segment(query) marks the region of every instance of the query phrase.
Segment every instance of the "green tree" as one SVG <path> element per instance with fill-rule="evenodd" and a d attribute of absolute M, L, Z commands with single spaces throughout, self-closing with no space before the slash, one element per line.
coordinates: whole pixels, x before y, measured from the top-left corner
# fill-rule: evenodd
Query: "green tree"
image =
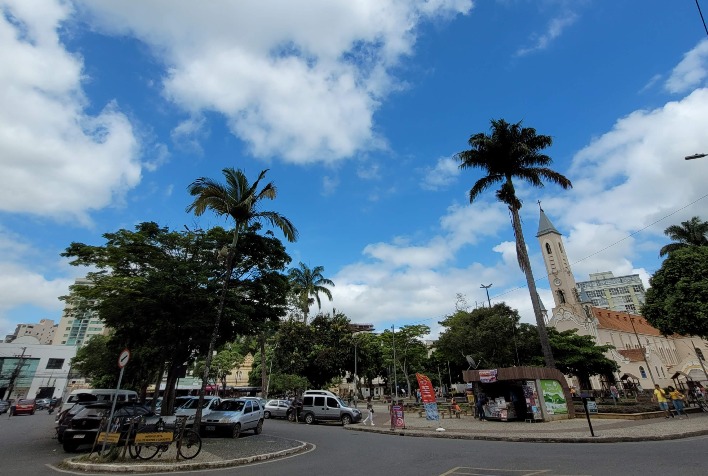
<path fill-rule="evenodd" d="M 708 339 L 708 246 L 692 246 L 678 249 L 669 253 L 661 267 L 650 279 L 650 287 L 647 291 L 645 303 L 641 310 L 645 319 L 665 335 L 675 334 L 700 336 Z"/>
<path fill-rule="evenodd" d="M 210 370 L 209 377 L 215 385 L 220 384 L 222 389 L 222 394 L 226 395 L 226 382 L 228 375 L 232 372 L 234 368 L 241 365 L 244 361 L 244 357 L 240 352 L 238 346 L 228 342 L 213 358 Z M 203 372 L 204 368 L 204 360 L 200 360 L 195 363 L 194 373 L 199 374 Z"/>
<path fill-rule="evenodd" d="M 441 334 L 436 344 L 436 348 L 443 358 L 456 364 L 465 363 L 464 370 L 468 367 L 465 356 L 470 355 L 476 363 L 486 368 L 505 367 L 516 365 L 515 329 L 518 325 L 520 317 L 518 312 L 504 303 L 498 303 L 490 308 L 486 307 L 478 308 L 471 311 L 459 310 L 444 319 L 440 323 L 445 329 Z"/>
<path fill-rule="evenodd" d="M 675 241 L 662 247 L 660 251 L 661 258 L 673 251 L 690 246 L 708 246 L 708 222 L 702 221 L 698 216 L 694 216 L 690 220 L 681 222 L 681 225 L 673 225 L 666 228 L 664 234 Z"/>
<path fill-rule="evenodd" d="M 234 228 L 232 242 L 225 250 L 226 272 L 218 308 L 214 318 L 213 329 L 205 362 L 202 386 L 200 393 L 200 404 L 195 417 L 195 425 L 199 425 L 201 417 L 201 409 L 206 382 L 210 369 L 212 356 L 218 339 L 220 324 L 224 311 L 225 302 L 240 233 L 252 224 L 265 222 L 281 230 L 286 239 L 291 242 L 297 240 L 297 230 L 289 219 L 274 211 L 267 211 L 259 209 L 264 199 L 275 199 L 278 191 L 272 181 L 259 189 L 260 183 L 265 177 L 267 170 L 262 170 L 256 181 L 251 184 L 243 171 L 225 167 L 222 171 L 227 183 L 223 184 L 203 176 L 188 186 L 189 194 L 196 198 L 186 210 L 198 216 L 209 210 L 220 216 L 226 216 L 233 221 Z"/>
<path fill-rule="evenodd" d="M 559 332 L 553 328 L 549 330 L 549 336 L 555 357 L 557 368 L 566 375 L 576 376 L 584 388 L 591 388 L 590 377 L 594 375 L 611 375 L 619 369 L 616 362 L 606 357 L 606 353 L 615 347 L 608 345 L 597 345 L 593 337 L 588 335 L 578 335 L 576 329 Z"/>
<path fill-rule="evenodd" d="M 405 380 L 408 391 L 412 390 L 411 378 L 417 372 L 423 369 L 427 356 L 427 348 L 422 338 L 430 333 L 430 327 L 423 325 L 409 325 L 394 329 L 387 329 L 379 336 L 383 345 L 383 353 L 384 361 L 395 368 L 395 379 L 401 378 Z M 393 369 L 388 378 L 394 376 Z"/>
<path fill-rule="evenodd" d="M 496 194 L 497 199 L 508 206 L 511 213 L 516 245 L 518 263 L 525 276 L 531 299 L 546 367 L 554 368 L 554 360 L 541 308 L 522 230 L 519 212 L 522 206 L 521 200 L 517 197 L 513 179 L 520 179 L 536 187 L 544 187 L 543 179 L 559 185 L 566 190 L 573 185 L 565 176 L 547 167 L 552 163 L 552 158 L 540 152 L 552 145 L 552 137 L 538 134 L 534 128 L 521 127 L 521 123 L 510 124 L 501 119 L 491 121 L 491 134 L 479 133 L 472 135 L 468 142 L 471 148 L 456 155 L 462 169 L 479 168 L 487 173 L 474 184 L 469 193 L 470 203 L 474 202 L 486 189 L 497 185 L 501 185 Z"/>
<path fill-rule="evenodd" d="M 326 286 L 330 286 L 334 287 L 334 283 L 323 276 L 324 267 L 320 266 L 311 269 L 305 264 L 300 262 L 299 267 L 290 269 L 289 276 L 293 294 L 295 295 L 299 310 L 303 315 L 303 322 L 307 323 L 310 306 L 316 302 L 321 311 L 320 293 L 324 294 L 332 302 L 332 296 L 331 291 Z"/>

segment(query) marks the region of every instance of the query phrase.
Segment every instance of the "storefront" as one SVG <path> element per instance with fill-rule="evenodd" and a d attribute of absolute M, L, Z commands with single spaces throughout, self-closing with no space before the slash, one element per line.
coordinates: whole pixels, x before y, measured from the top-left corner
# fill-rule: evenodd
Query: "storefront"
<path fill-rule="evenodd" d="M 463 371 L 463 378 L 467 384 L 471 384 L 476 396 L 483 392 L 488 402 L 484 408 L 485 418 L 502 421 L 518 420 L 531 422 L 575 418 L 570 391 L 565 378 L 559 370 L 539 367 L 512 367 L 508 368 Z"/>

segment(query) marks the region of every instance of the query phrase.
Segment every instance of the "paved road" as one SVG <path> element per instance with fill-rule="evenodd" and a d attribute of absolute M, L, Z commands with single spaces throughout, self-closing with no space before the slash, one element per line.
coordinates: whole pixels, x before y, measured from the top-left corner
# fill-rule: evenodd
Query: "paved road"
<path fill-rule="evenodd" d="M 313 451 L 285 459 L 250 466 L 189 474 L 205 474 L 252 476 L 282 475 L 295 476 L 309 476 L 322 474 L 407 476 L 428 475 L 480 475 L 493 476 L 546 475 L 550 476 L 613 475 L 668 475 L 703 474 L 708 466 L 707 437 L 657 442 L 592 444 L 545 444 L 417 438 L 348 431 L 333 425 L 301 425 L 269 420 L 262 435 L 246 438 L 268 438 L 272 435 L 308 441 L 317 446 Z M 3 476 L 52 475 L 62 474 L 49 467 L 65 457 L 60 445 L 52 437 L 53 418 L 42 412 L 26 417 L 0 418 L 0 446 L 3 450 L 0 471 Z"/>

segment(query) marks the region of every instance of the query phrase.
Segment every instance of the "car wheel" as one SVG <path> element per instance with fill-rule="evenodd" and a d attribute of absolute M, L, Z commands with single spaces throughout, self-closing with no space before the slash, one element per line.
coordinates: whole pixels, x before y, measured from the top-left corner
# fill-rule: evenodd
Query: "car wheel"
<path fill-rule="evenodd" d="M 263 427 L 263 420 L 259 420 L 259 421 L 257 425 L 254 429 L 254 434 L 257 435 L 261 434 Z"/>
<path fill-rule="evenodd" d="M 309 425 L 313 424 L 315 422 L 315 418 L 313 414 L 311 413 L 307 413 L 304 418 L 304 422 Z"/>
<path fill-rule="evenodd" d="M 264 417 L 265 419 L 269 419 L 271 416 L 270 411 L 265 411 L 264 413 Z"/>
<path fill-rule="evenodd" d="M 236 439 L 239 438 L 241 430 L 241 425 L 237 423 L 238 424 L 234 424 L 232 428 L 232 438 Z"/>
<path fill-rule="evenodd" d="M 343 426 L 351 424 L 352 420 L 350 415 L 349 415 L 346 414 L 341 417 L 341 422 Z"/>
<path fill-rule="evenodd" d="M 63 448 L 65 452 L 70 453 L 74 453 L 77 449 L 78 445 L 74 443 L 69 441 L 65 441 L 63 444 Z"/>
<path fill-rule="evenodd" d="M 291 411 L 287 413 L 287 417 L 286 415 L 288 421 L 293 422 L 295 421 L 295 412 L 293 411 Z"/>

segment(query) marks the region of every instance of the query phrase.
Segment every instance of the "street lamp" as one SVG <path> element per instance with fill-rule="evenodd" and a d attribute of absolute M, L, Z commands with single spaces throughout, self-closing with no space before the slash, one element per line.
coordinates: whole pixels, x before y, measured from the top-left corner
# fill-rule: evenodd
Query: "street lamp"
<path fill-rule="evenodd" d="M 685 157 L 685 160 L 691 160 L 701 158 L 708 156 L 708 154 L 702 153 L 695 153 L 697 154 L 690 155 Z"/>
<path fill-rule="evenodd" d="M 491 309 L 491 303 L 488 289 L 493 285 L 493 283 L 489 283 L 491 284 L 485 286 L 485 285 L 482 284 L 480 287 L 485 289 L 488 300 L 488 304 Z"/>
<path fill-rule="evenodd" d="M 393 355 L 393 363 L 394 383 L 395 399 L 398 400 L 398 388 L 397 381 L 396 364 L 395 341 L 395 325 L 392 325 L 392 329 L 393 335 L 392 339 Z"/>

